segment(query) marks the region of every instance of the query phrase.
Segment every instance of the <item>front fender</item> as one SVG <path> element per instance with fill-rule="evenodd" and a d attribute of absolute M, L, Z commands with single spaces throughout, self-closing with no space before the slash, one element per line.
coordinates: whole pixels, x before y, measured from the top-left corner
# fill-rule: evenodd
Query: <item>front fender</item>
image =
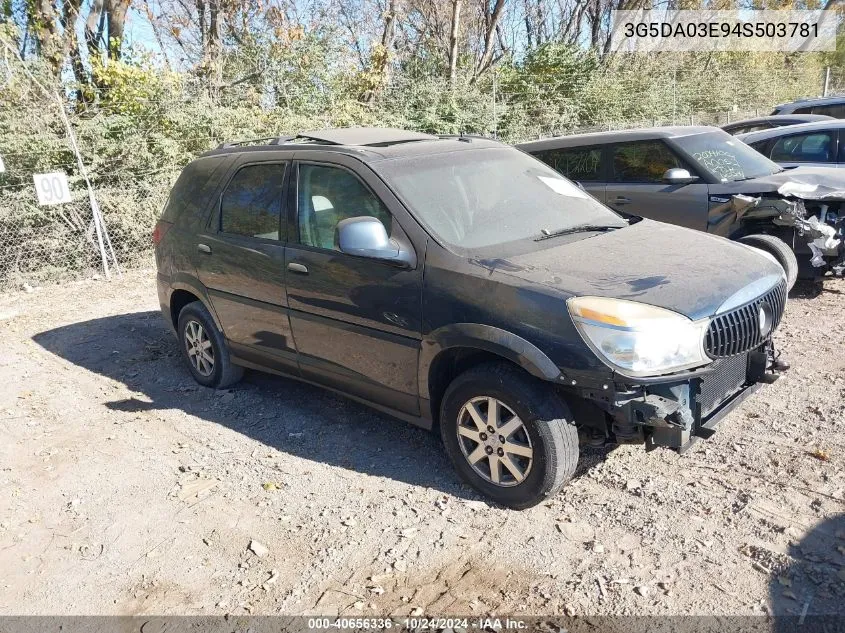
<path fill-rule="evenodd" d="M 493 353 L 517 364 L 534 376 L 547 381 L 558 381 L 561 376 L 561 371 L 543 351 L 520 336 L 493 326 L 470 323 L 459 323 L 445 326 L 432 332 L 423 339 L 420 355 L 419 380 L 421 397 L 427 398 L 429 394 L 429 371 L 432 364 L 439 354 L 451 348 L 471 348 Z"/>

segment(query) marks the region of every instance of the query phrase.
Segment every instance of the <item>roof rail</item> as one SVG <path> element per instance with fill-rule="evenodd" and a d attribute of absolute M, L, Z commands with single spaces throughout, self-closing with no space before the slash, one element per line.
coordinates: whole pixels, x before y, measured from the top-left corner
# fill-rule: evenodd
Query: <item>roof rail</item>
<path fill-rule="evenodd" d="M 240 146 L 261 144 L 266 141 L 268 145 L 283 145 L 297 137 L 292 136 L 273 136 L 269 137 L 265 137 L 240 141 L 225 142 L 218 145 L 216 149 L 222 149 Z"/>
<path fill-rule="evenodd" d="M 224 142 L 217 146 L 217 150 L 249 145 L 283 145 L 289 142 L 309 144 L 333 145 L 337 146 L 342 145 L 383 147 L 395 144 L 444 138 L 428 134 L 405 130 L 389 128 L 340 128 L 324 130 L 305 131 L 293 136 L 265 137 L 240 141 Z M 468 142 L 472 136 L 462 134 L 462 138 Z"/>
<path fill-rule="evenodd" d="M 383 147 L 395 144 L 427 140 L 436 140 L 437 136 L 411 131 L 392 128 L 340 128 L 336 129 L 316 130 L 301 132 L 298 137 L 315 142 L 328 145 L 339 145 Z"/>
<path fill-rule="evenodd" d="M 490 136 L 486 136 L 482 134 L 470 134 L 463 132 L 458 133 L 460 134 L 444 134 L 438 135 L 438 138 L 443 139 L 454 139 L 465 142 L 470 142 L 474 139 L 489 140 L 499 140 L 495 138 Z"/>

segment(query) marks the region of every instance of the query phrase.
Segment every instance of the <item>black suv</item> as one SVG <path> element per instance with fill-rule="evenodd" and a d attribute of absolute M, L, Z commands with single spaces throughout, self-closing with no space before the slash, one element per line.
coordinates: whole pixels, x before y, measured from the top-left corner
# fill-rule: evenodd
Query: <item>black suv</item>
<path fill-rule="evenodd" d="M 463 479 L 496 501 L 514 508 L 530 507 L 560 489 L 576 469 L 580 437 L 592 443 L 633 442 L 684 449 L 697 437 L 710 436 L 717 421 L 761 383 L 773 380 L 776 366 L 770 337 L 786 307 L 784 270 L 752 248 L 694 231 L 647 220 L 630 223 L 539 161 L 509 146 L 480 138 L 436 136 L 390 129 L 347 129 L 304 133 L 297 137 L 224 145 L 188 164 L 175 185 L 154 234 L 160 302 L 165 319 L 176 332 L 189 368 L 197 382 L 216 389 L 236 382 L 246 366 L 319 384 L 425 428 L 438 424 L 446 450 Z"/>

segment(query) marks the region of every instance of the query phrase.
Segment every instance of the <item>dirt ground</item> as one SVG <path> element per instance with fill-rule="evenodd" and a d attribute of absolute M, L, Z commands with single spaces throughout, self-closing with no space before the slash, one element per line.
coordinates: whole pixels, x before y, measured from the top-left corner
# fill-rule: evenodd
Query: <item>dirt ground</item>
<path fill-rule="evenodd" d="M 435 436 L 308 385 L 251 372 L 232 390 L 217 393 L 194 384 L 158 311 L 153 271 L 142 269 L 112 281 L 91 281 L 0 296 L 0 614 L 463 614 L 678 614 L 845 613 L 845 353 L 845 281 L 827 281 L 818 297 L 805 287 L 792 297 L 776 340 L 794 367 L 785 377 L 755 395 L 724 420 L 717 435 L 681 456 L 664 449 L 647 453 L 640 447 L 584 451 L 576 479 L 559 496 L 524 513 L 492 507 L 457 480 Z"/>

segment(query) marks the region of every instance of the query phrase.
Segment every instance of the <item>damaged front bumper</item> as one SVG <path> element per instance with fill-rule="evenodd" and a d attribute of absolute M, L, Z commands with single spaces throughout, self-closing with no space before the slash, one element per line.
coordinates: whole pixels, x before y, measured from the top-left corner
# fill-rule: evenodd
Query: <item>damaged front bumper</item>
<path fill-rule="evenodd" d="M 609 407 L 612 418 L 612 432 L 617 443 L 645 443 L 647 448 L 662 446 L 684 451 L 695 439 L 712 435 L 721 419 L 764 383 L 772 382 L 778 377 L 774 370 L 774 350 L 770 341 L 759 348 L 747 353 L 717 360 L 706 367 L 679 377 L 664 377 L 617 384 Z"/>

